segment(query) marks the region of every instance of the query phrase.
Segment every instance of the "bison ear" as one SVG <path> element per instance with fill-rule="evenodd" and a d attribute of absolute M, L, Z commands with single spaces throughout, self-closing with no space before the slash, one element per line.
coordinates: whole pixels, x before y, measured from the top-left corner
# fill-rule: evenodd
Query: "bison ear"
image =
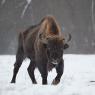
<path fill-rule="evenodd" d="M 70 48 L 69 47 L 69 46 L 66 42 L 64 45 L 64 49 Z"/>
<path fill-rule="evenodd" d="M 40 35 L 39 33 L 39 39 L 43 44 L 47 44 L 47 40 L 44 36 L 43 38 L 42 32 Z"/>

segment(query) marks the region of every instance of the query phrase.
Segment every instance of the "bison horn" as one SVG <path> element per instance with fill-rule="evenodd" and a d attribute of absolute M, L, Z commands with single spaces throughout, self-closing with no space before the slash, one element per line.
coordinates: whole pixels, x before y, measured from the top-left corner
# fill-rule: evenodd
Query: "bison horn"
<path fill-rule="evenodd" d="M 69 37 L 67 41 L 67 42 L 71 41 L 71 37 L 72 39 L 70 32 L 68 35 Z"/>

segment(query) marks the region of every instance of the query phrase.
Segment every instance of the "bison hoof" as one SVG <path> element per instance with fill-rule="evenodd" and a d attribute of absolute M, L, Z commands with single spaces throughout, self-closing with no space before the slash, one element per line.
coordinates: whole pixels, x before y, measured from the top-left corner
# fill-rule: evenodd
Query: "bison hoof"
<path fill-rule="evenodd" d="M 15 83 L 15 81 L 11 81 L 10 83 Z"/>
<path fill-rule="evenodd" d="M 37 84 L 36 80 L 34 83 L 33 81 L 33 84 Z"/>
<path fill-rule="evenodd" d="M 60 81 L 61 80 L 56 80 L 54 79 L 52 83 L 53 85 L 57 85 Z"/>

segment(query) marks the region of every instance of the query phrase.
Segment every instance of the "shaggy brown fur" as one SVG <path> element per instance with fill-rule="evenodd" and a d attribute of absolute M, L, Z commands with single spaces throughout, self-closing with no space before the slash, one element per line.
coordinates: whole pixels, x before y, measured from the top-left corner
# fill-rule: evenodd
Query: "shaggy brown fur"
<path fill-rule="evenodd" d="M 52 83 L 54 84 L 58 84 L 63 73 L 64 63 L 62 56 L 63 56 L 63 50 L 69 47 L 67 43 L 66 44 L 65 39 L 62 35 L 62 31 L 61 33 L 60 28 L 58 24 L 53 16 L 47 16 L 43 18 L 40 23 L 27 29 L 26 31 L 20 33 L 19 35 L 18 48 L 16 56 L 16 61 L 14 65 L 13 77 L 11 83 L 15 83 L 16 77 L 16 76 L 21 65 L 23 61 L 26 57 L 30 58 L 31 61 L 29 66 L 28 68 L 28 72 L 31 79 L 33 83 L 37 83 L 35 77 L 34 73 L 35 67 L 39 67 L 38 68 L 41 74 L 42 78 L 42 82 L 43 84 L 47 84 L 47 79 L 48 71 L 52 69 L 54 67 L 56 68 L 57 74 L 56 78 L 54 79 Z"/>

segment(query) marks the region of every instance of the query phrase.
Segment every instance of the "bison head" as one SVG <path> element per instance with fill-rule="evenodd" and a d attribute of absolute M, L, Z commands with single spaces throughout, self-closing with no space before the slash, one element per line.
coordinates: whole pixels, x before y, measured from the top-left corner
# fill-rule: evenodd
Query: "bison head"
<path fill-rule="evenodd" d="M 68 42 L 69 41 L 71 40 L 71 36 L 69 33 L 69 38 L 66 42 L 66 40 L 63 36 L 59 37 L 61 36 L 52 36 L 54 37 L 50 36 L 49 36 L 45 38 L 42 37 L 42 35 L 40 35 L 40 40 L 45 48 L 46 48 L 48 58 L 50 62 L 57 63 L 59 62 L 63 55 L 64 50 L 68 48 L 69 47 Z"/>

